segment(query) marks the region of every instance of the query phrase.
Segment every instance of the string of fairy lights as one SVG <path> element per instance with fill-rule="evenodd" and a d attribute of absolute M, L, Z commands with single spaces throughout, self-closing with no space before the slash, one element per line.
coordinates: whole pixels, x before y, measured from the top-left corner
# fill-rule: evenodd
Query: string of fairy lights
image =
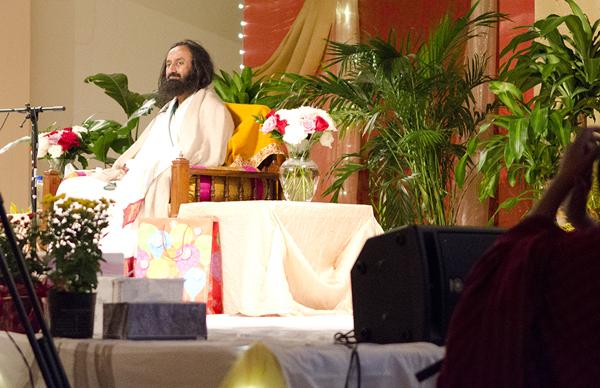
<path fill-rule="evenodd" d="M 239 10 L 242 12 L 240 25 L 241 27 L 241 31 L 242 32 L 238 33 L 238 37 L 242 42 L 242 47 L 239 51 L 239 53 L 241 57 L 240 70 L 243 70 L 245 66 L 244 65 L 244 57 L 245 51 L 243 47 L 243 41 L 245 36 L 244 32 L 244 28 L 247 24 L 247 23 L 244 19 L 244 12 L 245 4 L 241 1 L 238 5 Z"/>

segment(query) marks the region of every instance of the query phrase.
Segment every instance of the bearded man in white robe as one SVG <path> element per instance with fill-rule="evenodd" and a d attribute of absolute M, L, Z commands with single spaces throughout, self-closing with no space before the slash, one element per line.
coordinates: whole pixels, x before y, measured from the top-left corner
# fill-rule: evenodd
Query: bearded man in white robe
<path fill-rule="evenodd" d="M 114 201 L 108 234 L 101 243 L 104 252 L 123 252 L 126 258 L 134 255 L 137 226 L 140 217 L 168 217 L 172 160 L 181 156 L 189 160 L 192 165 L 219 166 L 225 162 L 227 143 L 233 132 L 234 125 L 229 112 L 210 85 L 213 78 L 214 68 L 209 55 L 204 48 L 194 41 L 186 40 L 174 44 L 168 52 L 160 72 L 158 88 L 159 98 L 168 102 L 146 128 L 134 144 L 116 160 L 113 166 L 89 176 L 66 179 L 59 187 L 58 194 L 64 193 L 69 196 L 94 199 L 104 197 Z"/>

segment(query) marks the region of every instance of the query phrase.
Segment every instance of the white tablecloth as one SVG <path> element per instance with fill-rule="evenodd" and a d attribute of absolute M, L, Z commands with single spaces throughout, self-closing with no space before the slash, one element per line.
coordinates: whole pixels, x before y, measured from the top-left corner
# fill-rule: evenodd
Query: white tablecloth
<path fill-rule="evenodd" d="M 190 387 L 225 388 L 286 386 L 292 388 L 343 387 L 352 351 L 345 346 L 332 344 L 335 332 L 345 332 L 352 328 L 352 315 L 328 315 L 322 316 L 280 317 L 251 317 L 212 315 L 207 317 L 208 341 L 132 341 L 56 338 L 55 343 L 71 386 L 79 388 L 113 387 L 117 388 Z M 414 374 L 443 357 L 444 348 L 429 343 L 383 344 L 362 344 L 358 346 L 361 369 L 361 386 L 372 388 L 401 387 L 410 388 L 433 388 L 436 384 L 436 377 L 419 384 Z M 25 335 L 13 333 L 14 345 L 5 332 L 0 332 L 0 387 L 30 388 L 26 364 L 33 365 L 32 371 L 35 387 L 44 387 L 43 380 L 33 360 L 31 349 Z M 350 387 L 357 387 L 355 372 L 350 380 Z M 26 361 L 18 354 L 17 345 L 23 353 Z M 272 384 L 281 380 L 284 384 Z"/>
<path fill-rule="evenodd" d="M 209 202 L 185 204 L 180 208 L 179 218 L 214 216 L 219 220 L 222 255 L 224 312 L 228 314 L 241 314 L 253 316 L 265 315 L 308 314 L 330 310 L 351 312 L 350 270 L 367 239 L 383 232 L 373 215 L 372 208 L 367 205 L 291 202 L 285 201 L 243 201 L 239 202 Z"/>

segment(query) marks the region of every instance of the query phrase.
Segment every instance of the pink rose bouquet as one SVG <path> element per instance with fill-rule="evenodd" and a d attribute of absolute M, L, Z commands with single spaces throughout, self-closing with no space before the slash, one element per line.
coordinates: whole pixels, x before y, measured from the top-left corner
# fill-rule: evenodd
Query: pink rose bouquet
<path fill-rule="evenodd" d="M 51 126 L 47 132 L 40 133 L 38 136 L 38 149 L 37 158 L 49 160 L 51 167 L 57 169 L 61 175 L 66 164 L 78 161 L 84 169 L 87 167 L 87 159 L 83 154 L 91 152 L 89 148 L 88 130 L 81 126 L 77 126 L 60 129 Z"/>
<path fill-rule="evenodd" d="M 334 123 L 329 114 L 320 109 L 306 106 L 293 109 L 282 109 L 270 112 L 263 123 L 261 131 L 281 140 L 289 145 L 296 146 L 306 143 L 308 147 L 319 141 L 325 147 L 331 148 L 333 140 L 332 132 L 337 131 Z"/>

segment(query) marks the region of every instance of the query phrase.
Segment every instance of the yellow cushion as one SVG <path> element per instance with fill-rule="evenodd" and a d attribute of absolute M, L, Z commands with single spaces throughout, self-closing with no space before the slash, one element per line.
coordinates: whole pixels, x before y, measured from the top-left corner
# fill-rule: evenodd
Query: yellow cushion
<path fill-rule="evenodd" d="M 285 154 L 280 143 L 269 135 L 260 131 L 260 124 L 255 120 L 259 116 L 265 117 L 269 113 L 270 108 L 264 105 L 252 104 L 242 104 L 226 103 L 226 105 L 232 115 L 235 127 L 234 133 L 228 143 L 227 155 L 225 165 L 238 167 L 243 166 L 247 166 L 258 167 L 262 161 L 270 155 L 277 154 Z"/>

